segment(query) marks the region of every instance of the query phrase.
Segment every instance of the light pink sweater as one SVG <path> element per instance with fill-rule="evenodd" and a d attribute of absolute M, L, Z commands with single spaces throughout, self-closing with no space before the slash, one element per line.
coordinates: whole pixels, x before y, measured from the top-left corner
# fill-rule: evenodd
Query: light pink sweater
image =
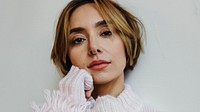
<path fill-rule="evenodd" d="M 45 97 L 46 101 L 43 105 L 38 106 L 35 104 L 32 105 L 33 112 L 157 112 L 157 111 L 142 102 L 140 98 L 132 92 L 131 88 L 127 85 L 125 85 L 125 88 L 120 95 L 116 97 L 108 95 L 103 96 L 99 97 L 95 100 L 91 98 L 87 100 L 84 95 L 84 87 L 86 89 L 92 85 L 92 79 L 91 77 L 86 71 L 78 69 L 77 67 L 72 67 L 70 71 L 67 76 L 62 79 L 59 84 L 59 90 L 55 91 L 52 93 L 48 90 L 45 91 Z"/>

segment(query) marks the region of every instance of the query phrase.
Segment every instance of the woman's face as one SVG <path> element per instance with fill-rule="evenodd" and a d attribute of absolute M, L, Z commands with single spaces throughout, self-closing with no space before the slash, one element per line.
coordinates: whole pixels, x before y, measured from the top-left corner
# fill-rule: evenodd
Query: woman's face
<path fill-rule="evenodd" d="M 95 84 L 103 84 L 108 83 L 118 78 L 123 75 L 124 75 L 124 70 L 126 63 L 125 49 L 122 41 L 118 34 L 116 33 L 115 29 L 108 27 L 107 25 L 97 10 L 95 4 L 89 3 L 91 4 L 86 4 L 82 6 L 81 6 L 74 11 L 70 19 L 70 37 L 69 35 L 70 44 L 69 57 L 73 65 L 77 66 L 82 69 L 84 69 L 91 73 L 92 76 Z"/>

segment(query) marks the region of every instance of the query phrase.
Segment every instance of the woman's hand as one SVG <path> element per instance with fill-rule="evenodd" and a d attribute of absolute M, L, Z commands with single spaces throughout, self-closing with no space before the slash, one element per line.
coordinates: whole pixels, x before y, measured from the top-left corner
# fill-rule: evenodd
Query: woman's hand
<path fill-rule="evenodd" d="M 93 91 L 93 80 L 90 74 L 86 71 L 82 69 L 77 68 L 79 67 L 72 66 L 70 70 L 66 76 L 60 81 L 59 86 L 59 90 L 55 91 L 52 93 L 48 90 L 45 91 L 45 95 L 46 101 L 44 104 L 39 106 L 34 103 L 32 104 L 32 108 L 34 112 L 90 112 L 91 105 L 94 104 L 90 101 L 86 99 L 91 96 L 91 92 Z"/>
<path fill-rule="evenodd" d="M 78 103 L 87 100 L 85 99 L 90 97 L 93 90 L 93 80 L 91 75 L 86 70 L 80 69 L 77 67 L 72 65 L 71 69 L 70 70 L 66 76 L 61 80 L 59 84 L 59 88 L 62 93 L 66 94 L 66 96 L 70 97 Z"/>

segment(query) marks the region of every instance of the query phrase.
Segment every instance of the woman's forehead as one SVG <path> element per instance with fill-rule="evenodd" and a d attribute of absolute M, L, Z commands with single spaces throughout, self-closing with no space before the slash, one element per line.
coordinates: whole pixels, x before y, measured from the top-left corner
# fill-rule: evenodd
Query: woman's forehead
<path fill-rule="evenodd" d="M 92 3 L 88 3 L 88 4 L 83 5 L 77 8 L 72 14 L 70 20 L 70 26 L 71 28 L 76 27 L 84 26 L 89 25 L 91 24 L 95 26 L 99 21 L 103 21 L 103 19 L 96 7 L 96 5 Z"/>

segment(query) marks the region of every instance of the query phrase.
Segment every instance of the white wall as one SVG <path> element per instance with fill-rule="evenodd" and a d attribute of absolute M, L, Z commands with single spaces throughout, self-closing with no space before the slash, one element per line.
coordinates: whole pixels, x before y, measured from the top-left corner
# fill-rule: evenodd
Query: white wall
<path fill-rule="evenodd" d="M 137 94 L 146 102 L 164 112 L 199 112 L 200 110 L 200 59 L 200 49 L 200 0 L 117 0 L 130 10 L 142 20 L 146 27 L 147 37 L 145 44 L 145 53 L 141 55 L 137 66 L 134 71 L 130 72 L 127 76 L 126 82 L 132 85 L 132 87 Z M 57 73 L 54 66 L 49 59 L 54 37 L 55 26 L 59 13 L 66 3 L 66 0 L 1 0 L 0 5 L 0 87 L 0 112 L 26 112 L 30 111 L 30 105 L 31 101 L 35 101 L 41 104 L 44 100 L 43 95 L 43 90 L 47 88 L 52 90 L 57 88 L 57 84 L 60 78 Z"/>

